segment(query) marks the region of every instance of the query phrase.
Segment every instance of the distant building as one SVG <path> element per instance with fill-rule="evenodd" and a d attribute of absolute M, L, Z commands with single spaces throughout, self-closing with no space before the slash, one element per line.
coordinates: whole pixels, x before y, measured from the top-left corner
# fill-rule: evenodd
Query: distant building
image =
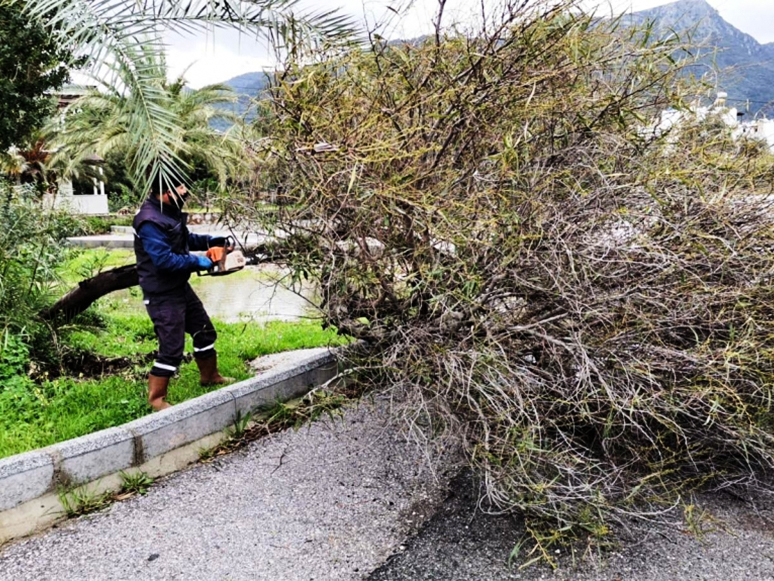
<path fill-rule="evenodd" d="M 109 214 L 108 200 L 105 190 L 104 172 L 101 166 L 105 162 L 102 158 L 94 154 L 84 160 L 85 164 L 95 167 L 97 176 L 92 178 L 93 186 L 91 193 L 76 192 L 72 180 L 68 179 L 61 179 L 57 181 L 57 190 L 55 194 L 46 194 L 44 202 L 54 207 L 68 209 L 74 213 L 90 215 Z M 51 93 L 57 98 L 57 107 L 61 114 L 61 123 L 64 124 L 64 109 L 89 92 L 93 87 L 73 84 L 64 86 L 59 90 Z"/>
<path fill-rule="evenodd" d="M 727 93 L 720 92 L 712 106 L 707 107 L 697 105 L 687 110 L 668 109 L 662 112 L 657 122 L 641 131 L 642 137 L 659 137 L 665 134 L 674 127 L 687 120 L 700 122 L 712 117 L 722 122 L 731 129 L 734 138 L 744 137 L 763 140 L 774 154 L 774 120 L 763 118 L 750 121 L 742 121 L 744 114 L 735 108 L 727 106 Z M 674 146 L 680 136 L 676 133 L 667 136 L 667 141 Z"/>
<path fill-rule="evenodd" d="M 69 84 L 56 91 L 52 91 L 50 94 L 57 98 L 57 108 L 61 110 L 67 107 L 79 98 L 85 96 L 90 90 L 96 87 L 73 84 Z"/>
<path fill-rule="evenodd" d="M 741 123 L 738 132 L 735 132 L 736 135 L 764 141 L 768 146 L 770 150 L 774 153 L 774 120 L 763 118 L 749 122 Z"/>

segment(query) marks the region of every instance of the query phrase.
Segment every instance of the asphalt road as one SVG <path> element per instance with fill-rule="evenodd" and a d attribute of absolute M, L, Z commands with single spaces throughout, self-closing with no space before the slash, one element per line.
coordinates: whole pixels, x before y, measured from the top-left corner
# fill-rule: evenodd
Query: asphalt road
<path fill-rule="evenodd" d="M 428 470 L 421 452 L 387 425 L 386 404 L 362 404 L 341 419 L 320 421 L 296 431 L 291 430 L 263 439 L 212 464 L 199 465 L 155 484 L 146 496 L 117 503 L 102 513 L 70 521 L 39 536 L 12 544 L 0 550 L 0 579 L 10 581 L 54 579 L 58 581 L 179 580 L 358 580 L 383 563 L 435 508 L 444 496 L 445 477 Z"/>
<path fill-rule="evenodd" d="M 493 516 L 482 511 L 478 502 L 478 487 L 473 479 L 464 475 L 451 483 L 451 493 L 434 516 L 419 533 L 405 543 L 405 550 L 394 555 L 369 577 L 367 581 L 508 581 L 512 580 L 531 581 L 544 580 L 567 581 L 774 581 L 774 503 L 771 499 L 757 498 L 754 506 L 723 493 L 704 494 L 696 500 L 704 512 L 703 527 L 706 533 L 698 537 L 687 529 L 681 515 L 675 515 L 674 522 L 663 525 L 635 525 L 628 531 L 616 531 L 624 540 L 616 550 L 588 555 L 582 561 L 577 554 L 575 561 L 568 552 L 558 554 L 559 567 L 555 570 L 545 566 L 534 566 L 520 571 L 519 566 L 526 561 L 524 553 L 509 566 L 508 558 L 514 546 L 524 535 L 523 520 L 509 516 Z"/>
<path fill-rule="evenodd" d="M 677 514 L 670 525 L 634 526 L 617 549 L 580 561 L 560 552 L 557 571 L 542 566 L 519 570 L 523 556 L 508 567 L 508 555 L 525 530 L 519 518 L 488 515 L 480 509 L 477 483 L 469 476 L 449 477 L 455 470 L 450 458 L 439 459 L 434 470 L 427 469 L 426 456 L 388 423 L 387 403 L 379 402 L 348 410 L 343 419 L 323 421 L 266 438 L 211 464 L 198 465 L 155 484 L 147 495 L 115 504 L 104 512 L 68 522 L 39 536 L 0 548 L 0 581 L 56 579 L 60 581 L 142 580 L 261 580 L 476 581 L 535 580 L 585 581 L 774 581 L 774 500 L 758 497 L 753 505 L 723 493 L 707 494 L 697 500 L 708 516 L 703 523 L 710 531 L 697 539 Z"/>

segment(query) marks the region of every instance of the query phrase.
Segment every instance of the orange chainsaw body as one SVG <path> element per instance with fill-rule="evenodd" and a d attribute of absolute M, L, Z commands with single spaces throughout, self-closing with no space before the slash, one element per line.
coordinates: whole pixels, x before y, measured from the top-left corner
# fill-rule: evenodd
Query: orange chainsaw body
<path fill-rule="evenodd" d="M 206 273 L 212 276 L 220 276 L 229 274 L 243 269 L 246 265 L 246 261 L 242 252 L 238 250 L 233 250 L 229 251 L 223 247 L 213 247 L 207 250 L 206 255 L 214 264 Z"/>

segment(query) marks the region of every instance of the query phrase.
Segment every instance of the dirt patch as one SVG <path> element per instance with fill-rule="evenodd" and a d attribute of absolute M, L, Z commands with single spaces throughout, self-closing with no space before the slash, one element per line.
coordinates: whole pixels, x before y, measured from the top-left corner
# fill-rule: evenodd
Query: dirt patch
<path fill-rule="evenodd" d="M 107 357 L 84 351 L 64 353 L 59 362 L 31 370 L 30 376 L 36 381 L 66 377 L 70 377 L 78 379 L 96 379 L 112 375 L 146 375 L 149 364 L 156 359 L 157 352 L 155 351 L 145 354 L 138 354 L 131 357 Z M 193 357 L 188 353 L 183 360 L 190 361 Z"/>

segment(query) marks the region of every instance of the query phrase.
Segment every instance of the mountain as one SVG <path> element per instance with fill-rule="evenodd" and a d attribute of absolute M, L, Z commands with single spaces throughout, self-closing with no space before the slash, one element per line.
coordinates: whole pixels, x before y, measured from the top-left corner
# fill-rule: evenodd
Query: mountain
<path fill-rule="evenodd" d="M 750 36 L 737 29 L 722 18 L 716 9 L 704 0 L 680 0 L 675 2 L 654 8 L 633 13 L 628 17 L 631 24 L 642 24 L 651 20 L 654 24 L 654 31 L 659 38 L 666 38 L 676 31 L 682 36 L 690 34 L 690 44 L 701 47 L 698 52 L 704 56 L 699 67 L 693 70 L 698 76 L 711 70 L 713 63 L 720 71 L 717 89 L 728 92 L 729 104 L 743 110 L 746 106 L 746 101 L 750 100 L 750 114 L 757 112 L 774 99 L 774 43 L 763 45 Z"/>
<path fill-rule="evenodd" d="M 251 105 L 254 99 L 260 99 L 268 87 L 270 82 L 270 75 L 262 72 L 250 72 L 232 78 L 221 83 L 231 88 L 237 96 L 237 101 L 234 103 L 228 103 L 217 105 L 218 108 L 227 110 L 243 118 L 248 122 L 252 120 L 255 116 L 255 108 Z M 212 126 L 222 131 L 230 127 L 227 122 L 220 120 L 212 121 Z"/>
<path fill-rule="evenodd" d="M 259 96 L 268 86 L 271 78 L 269 74 L 262 72 L 250 72 L 238 76 L 221 83 L 232 88 L 238 95 L 250 98 L 254 98 Z"/>
<path fill-rule="evenodd" d="M 676 31 L 687 38 L 689 33 L 691 45 L 700 46 L 699 53 L 705 55 L 700 64 L 691 70 L 699 77 L 712 70 L 713 64 L 721 71 L 717 89 L 728 92 L 729 104 L 745 111 L 749 99 L 749 111 L 751 115 L 765 108 L 766 103 L 774 102 L 774 43 L 762 44 L 725 21 L 713 7 L 704 0 L 679 0 L 672 3 L 627 15 L 623 22 L 635 25 L 653 21 L 656 35 L 662 38 L 670 36 Z M 255 113 L 249 109 L 250 100 L 261 96 L 269 85 L 270 75 L 262 72 L 251 72 L 229 79 L 223 83 L 233 88 L 240 97 L 238 103 L 229 106 L 233 111 L 251 120 Z M 774 104 L 767 109 L 774 112 Z"/>

